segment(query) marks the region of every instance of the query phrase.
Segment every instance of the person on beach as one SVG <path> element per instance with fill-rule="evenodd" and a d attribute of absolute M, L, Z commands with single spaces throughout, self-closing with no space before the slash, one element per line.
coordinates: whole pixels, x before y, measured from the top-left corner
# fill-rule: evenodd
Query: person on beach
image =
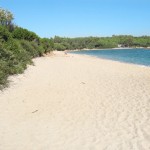
<path fill-rule="evenodd" d="M 67 50 L 64 51 L 65 55 L 67 55 Z"/>

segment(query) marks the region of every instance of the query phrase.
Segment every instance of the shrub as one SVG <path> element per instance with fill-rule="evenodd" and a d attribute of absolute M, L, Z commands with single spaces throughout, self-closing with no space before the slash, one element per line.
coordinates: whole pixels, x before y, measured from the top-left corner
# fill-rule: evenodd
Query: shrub
<path fill-rule="evenodd" d="M 11 34 L 6 27 L 0 25 L 0 38 L 1 42 L 6 42 L 10 39 L 12 38 Z"/>
<path fill-rule="evenodd" d="M 46 38 L 42 40 L 33 32 L 27 30 L 20 27 L 15 26 L 12 22 L 13 18 L 13 15 L 8 11 L 4 10 L 0 8 L 0 88 L 2 88 L 5 84 L 6 86 L 8 76 L 14 74 L 22 73 L 27 66 L 27 64 L 31 64 L 32 62 L 32 58 L 36 57 L 41 56 L 45 53 L 51 51 L 53 48 L 53 40 L 51 40 Z"/>
<path fill-rule="evenodd" d="M 7 62 L 0 60 L 0 90 L 7 85 L 8 69 L 8 65 Z"/>
<path fill-rule="evenodd" d="M 30 57 L 31 58 L 33 58 L 37 56 L 37 50 L 34 50 L 36 49 L 32 46 L 31 42 L 25 40 L 21 40 L 20 43 L 23 49 L 26 50 Z"/>
<path fill-rule="evenodd" d="M 44 53 L 47 53 L 53 50 L 54 45 L 53 40 L 46 38 L 44 38 L 39 41 L 42 43 L 40 43 L 42 46 L 44 50 Z"/>
<path fill-rule="evenodd" d="M 39 37 L 33 32 L 29 31 L 26 29 L 24 29 L 20 27 L 16 27 L 12 33 L 13 38 L 21 40 L 22 39 L 26 40 L 31 41 L 39 39 Z"/>
<path fill-rule="evenodd" d="M 54 43 L 54 48 L 55 50 L 62 51 L 66 49 L 67 48 L 63 45 L 59 43 Z"/>
<path fill-rule="evenodd" d="M 19 42 L 20 41 L 14 40 L 13 39 L 11 40 L 6 43 L 5 44 L 4 48 L 8 50 L 6 51 L 10 53 L 8 54 L 12 54 L 10 55 L 9 56 L 7 60 L 9 65 L 9 74 L 15 74 L 22 73 L 24 69 L 25 69 L 27 64 L 30 63 L 31 59 L 29 56 L 29 55 L 21 46 Z"/>
<path fill-rule="evenodd" d="M 41 46 L 43 45 L 39 45 L 35 42 L 31 42 L 32 47 L 33 45 L 34 50 L 36 53 L 35 57 L 42 56 L 43 55 L 45 51 L 43 47 Z"/>

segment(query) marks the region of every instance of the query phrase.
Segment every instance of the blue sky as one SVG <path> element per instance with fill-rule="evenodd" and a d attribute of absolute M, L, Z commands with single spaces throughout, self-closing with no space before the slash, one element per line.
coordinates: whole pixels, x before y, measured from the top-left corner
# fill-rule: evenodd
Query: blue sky
<path fill-rule="evenodd" d="M 66 37 L 73 37 L 96 36 L 107 36 L 125 34 L 130 34 L 136 36 L 146 35 L 150 35 L 150 0 L 0 0 L 0 7 L 10 10 L 13 13 L 15 18 L 14 23 L 20 26 L 28 29 L 37 33 L 41 37 L 52 37 L 56 35 Z"/>

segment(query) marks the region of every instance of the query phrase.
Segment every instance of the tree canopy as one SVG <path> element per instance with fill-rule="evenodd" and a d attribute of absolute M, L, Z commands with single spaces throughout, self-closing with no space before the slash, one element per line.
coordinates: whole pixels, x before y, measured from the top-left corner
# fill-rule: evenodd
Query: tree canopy
<path fill-rule="evenodd" d="M 10 11 L 0 8 L 0 25 L 7 26 L 9 26 L 12 22 L 13 18 L 14 19 L 13 15 Z"/>
<path fill-rule="evenodd" d="M 98 49 L 111 48 L 115 48 L 119 46 L 124 47 L 150 47 L 150 36 L 147 36 L 135 37 L 131 35 L 114 35 L 111 37 L 86 37 L 70 38 L 55 36 L 53 39 L 54 45 L 54 49 L 59 50 L 72 49 L 70 50 L 81 49 Z"/>

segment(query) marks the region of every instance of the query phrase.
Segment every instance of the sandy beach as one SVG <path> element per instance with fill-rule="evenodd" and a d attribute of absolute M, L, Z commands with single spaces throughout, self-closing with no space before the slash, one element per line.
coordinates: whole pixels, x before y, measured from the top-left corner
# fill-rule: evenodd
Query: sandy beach
<path fill-rule="evenodd" d="M 92 57 L 69 54 L 66 55 L 62 52 L 54 52 L 54 55 L 34 59 L 34 66 L 29 66 L 25 73 L 17 76 L 11 77 L 10 87 L 0 92 L 0 150 L 149 150 L 150 148 L 150 68 L 107 60 Z"/>

